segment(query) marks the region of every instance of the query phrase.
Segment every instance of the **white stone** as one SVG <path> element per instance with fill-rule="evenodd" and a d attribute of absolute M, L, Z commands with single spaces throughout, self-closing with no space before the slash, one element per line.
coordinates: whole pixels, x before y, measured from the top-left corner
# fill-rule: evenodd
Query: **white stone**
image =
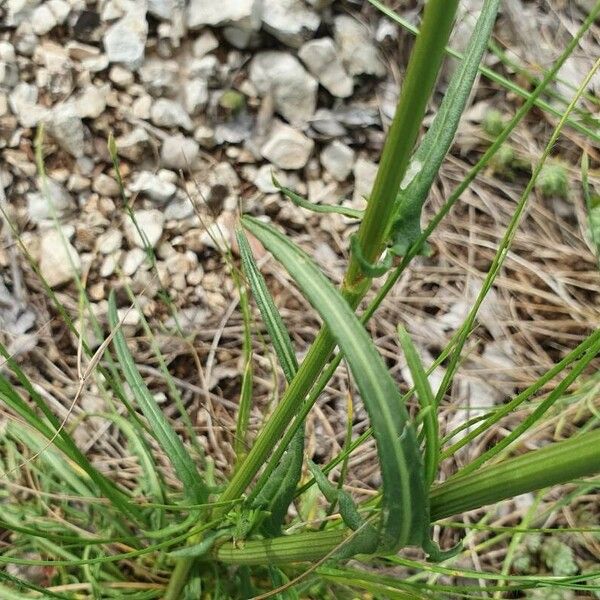
<path fill-rule="evenodd" d="M 81 268 L 81 261 L 79 256 L 74 248 L 63 233 L 52 229 L 44 232 L 41 239 L 40 252 L 40 269 L 42 275 L 50 287 L 57 287 L 66 283 L 74 279 L 75 274 L 80 272 Z"/>
<path fill-rule="evenodd" d="M 339 57 L 334 43 L 331 38 L 322 38 L 306 42 L 299 50 L 298 55 L 310 71 L 327 90 L 336 97 L 345 98 L 352 95 L 354 83 L 352 78 L 347 73 Z"/>
<path fill-rule="evenodd" d="M 278 193 L 279 189 L 273 183 L 273 174 L 279 183 L 285 187 L 287 184 L 287 178 L 285 172 L 279 172 L 270 165 L 269 164 L 265 164 L 258 169 L 253 179 L 254 185 L 262 192 L 266 194 L 271 194 Z"/>
<path fill-rule="evenodd" d="M 19 71 L 17 66 L 15 63 L 2 60 L 0 63 L 0 88 L 11 88 L 18 84 L 19 78 Z"/>
<path fill-rule="evenodd" d="M 193 129 L 193 124 L 188 114 L 182 105 L 175 101 L 164 98 L 160 98 L 154 102 L 151 108 L 151 119 L 154 124 L 160 127 L 180 127 L 187 130 Z"/>
<path fill-rule="evenodd" d="M 182 169 L 186 169 L 192 166 L 199 154 L 199 144 L 193 139 L 179 135 L 167 137 L 163 142 L 161 149 L 161 165 L 167 168 L 171 168 L 177 170 Z"/>
<path fill-rule="evenodd" d="M 146 255 L 145 251 L 139 248 L 134 248 L 126 253 L 123 263 L 123 273 L 127 276 L 132 276 L 144 262 L 146 259 Z"/>
<path fill-rule="evenodd" d="M 104 111 L 106 107 L 106 100 L 111 87 L 107 84 L 101 88 L 89 83 L 83 90 L 80 95 L 76 98 L 75 103 L 78 114 L 80 118 L 90 118 L 94 119 L 100 116 Z"/>
<path fill-rule="evenodd" d="M 292 124 L 304 124 L 314 113 L 316 105 L 318 83 L 303 67 L 299 61 L 290 53 L 277 51 L 258 52 L 252 60 L 249 69 L 249 77 L 260 95 L 273 94 L 275 109 Z"/>
<path fill-rule="evenodd" d="M 177 190 L 176 186 L 171 182 L 167 181 L 163 178 L 149 171 L 142 171 L 129 186 L 129 191 L 141 193 L 153 200 L 160 203 L 165 203 L 174 196 Z"/>
<path fill-rule="evenodd" d="M 100 253 L 106 255 L 112 254 L 121 248 L 123 236 L 120 230 L 116 229 L 109 229 L 109 230 L 97 237 L 95 247 Z"/>
<path fill-rule="evenodd" d="M 60 218 L 69 212 L 75 209 L 76 205 L 73 199 L 66 189 L 58 182 L 49 178 L 45 178 L 45 186 L 38 180 L 38 186 L 39 192 L 32 192 L 27 195 L 27 211 L 29 219 L 34 223 L 38 224 L 43 221 L 51 220 L 54 216 Z"/>
<path fill-rule="evenodd" d="M 262 11 L 262 0 L 191 0 L 188 10 L 187 16 L 188 16 L 187 22 L 189 29 L 198 29 L 207 25 L 216 26 L 234 24 L 244 29 L 253 30 L 259 30 L 261 22 L 260 19 Z"/>
<path fill-rule="evenodd" d="M 193 55 L 197 58 L 201 58 L 207 54 L 218 48 L 219 44 L 218 40 L 212 32 L 211 30 L 206 30 L 193 42 Z"/>
<path fill-rule="evenodd" d="M 314 147 L 314 142 L 303 134 L 288 125 L 282 123 L 277 125 L 267 141 L 261 149 L 261 154 L 268 160 L 277 166 L 283 169 L 299 169 L 305 166 L 311 154 Z"/>
<path fill-rule="evenodd" d="M 16 116 L 19 123 L 22 127 L 29 128 L 34 127 L 47 116 L 48 109 L 37 104 L 38 90 L 34 85 L 23 82 L 19 82 L 10 93 L 8 99 L 8 103 L 12 113 Z"/>
<path fill-rule="evenodd" d="M 300 0 L 263 0 L 263 13 L 262 18 L 264 29 L 285 44 L 294 48 L 299 48 L 304 41 L 313 37 L 320 24 L 320 18 L 318 14 L 309 8 Z"/>
<path fill-rule="evenodd" d="M 134 216 L 137 226 L 134 223 L 131 218 L 126 218 L 124 227 L 126 237 L 131 244 L 140 248 L 144 248 L 146 243 L 153 247 L 157 245 L 162 235 L 164 223 L 163 212 L 154 209 L 148 210 L 138 210 L 134 212 Z M 138 228 L 142 233 L 144 238 L 141 237 Z"/>
<path fill-rule="evenodd" d="M 148 134 L 144 128 L 137 127 L 130 132 L 116 139 L 116 143 L 118 154 L 123 157 L 133 161 L 139 160 L 139 159 L 145 151 L 147 145 L 150 139 Z"/>
<path fill-rule="evenodd" d="M 325 147 L 321 153 L 320 158 L 321 163 L 326 170 L 330 173 L 335 180 L 342 182 L 348 177 L 353 167 L 355 155 L 354 151 L 348 146 L 337 140 L 335 140 Z"/>
<path fill-rule="evenodd" d="M 48 128 L 49 132 L 62 148 L 73 156 L 78 158 L 84 155 L 84 126 L 73 102 L 67 102 L 55 106 L 49 111 L 48 118 Z"/>
<path fill-rule="evenodd" d="M 47 3 L 56 20 L 57 24 L 62 25 L 67 19 L 71 10 L 71 4 L 65 0 L 48 0 Z"/>
<path fill-rule="evenodd" d="M 120 195 L 120 188 L 117 181 L 112 177 L 104 173 L 100 173 L 95 176 L 92 185 L 92 190 L 105 197 L 116 197 Z"/>
<path fill-rule="evenodd" d="M 160 19 L 168 20 L 172 18 L 173 10 L 176 4 L 175 0 L 148 0 L 148 12 L 154 16 Z"/>
<path fill-rule="evenodd" d="M 34 32 L 38 35 L 43 35 L 47 33 L 58 24 L 57 20 L 50 8 L 48 4 L 42 4 L 33 11 L 31 18 L 31 25 Z"/>
<path fill-rule="evenodd" d="M 132 69 L 138 69 L 143 62 L 145 45 L 148 32 L 148 26 L 145 16 L 145 3 L 131 3 L 127 13 L 115 23 L 108 28 L 103 38 L 104 47 L 109 61 L 125 64 Z"/>
<path fill-rule="evenodd" d="M 344 64 L 350 75 L 373 75 L 379 77 L 385 76 L 386 69 L 378 54 L 376 46 L 372 43 L 370 34 L 366 28 L 353 17 L 346 15 L 337 15 L 334 21 L 334 37 Z"/>
<path fill-rule="evenodd" d="M 185 108 L 190 115 L 196 115 L 207 105 L 209 97 L 208 92 L 208 86 L 206 81 L 202 79 L 193 79 L 186 82 L 184 87 L 185 97 Z"/>

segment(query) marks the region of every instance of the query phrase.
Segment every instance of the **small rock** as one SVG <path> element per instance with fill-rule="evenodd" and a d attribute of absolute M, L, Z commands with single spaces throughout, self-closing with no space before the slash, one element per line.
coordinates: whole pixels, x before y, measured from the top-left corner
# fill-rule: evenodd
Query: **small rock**
<path fill-rule="evenodd" d="M 368 30 L 353 17 L 346 15 L 337 15 L 334 21 L 334 35 L 336 43 L 340 50 L 342 59 L 350 75 L 373 75 L 379 77 L 385 77 L 386 69 L 378 54 L 377 48 L 372 42 Z"/>
<path fill-rule="evenodd" d="M 50 110 L 48 117 L 48 128 L 49 132 L 62 148 L 73 156 L 77 158 L 84 155 L 84 126 L 73 102 L 58 104 Z"/>
<path fill-rule="evenodd" d="M 174 196 L 177 190 L 176 186 L 172 183 L 149 171 L 141 171 L 129 187 L 129 191 L 141 193 L 153 200 L 162 204 L 166 202 Z"/>
<path fill-rule="evenodd" d="M 139 97 L 135 99 L 132 105 L 132 112 L 135 118 L 145 120 L 149 120 L 151 111 L 152 103 L 152 98 L 149 94 L 144 94 Z"/>
<path fill-rule="evenodd" d="M 268 160 L 277 166 L 283 169 L 299 169 L 305 166 L 312 152 L 314 145 L 313 141 L 295 129 L 280 122 L 275 128 L 268 140 L 261 149 L 261 154 Z"/>
<path fill-rule="evenodd" d="M 71 11 L 71 4 L 66 0 L 48 0 L 47 3 L 56 20 L 57 24 L 60 25 L 64 24 Z"/>
<path fill-rule="evenodd" d="M 80 118 L 90 118 L 94 119 L 100 116 L 104 111 L 106 107 L 106 99 L 110 90 L 108 85 L 99 88 L 92 84 L 88 84 L 84 89 L 80 95 L 76 98 L 75 103 L 78 114 Z"/>
<path fill-rule="evenodd" d="M 354 163 L 355 153 L 350 147 L 337 140 L 335 140 L 325 147 L 320 156 L 320 161 L 323 166 L 332 176 L 336 180 L 342 182 L 347 178 L 351 171 Z"/>
<path fill-rule="evenodd" d="M 262 192 L 266 194 L 274 194 L 279 192 L 279 189 L 273 183 L 272 176 L 274 174 L 280 184 L 286 187 L 287 183 L 287 178 L 285 172 L 279 172 L 270 165 L 269 164 L 265 164 L 258 169 L 253 179 L 254 185 Z"/>
<path fill-rule="evenodd" d="M 199 154 L 199 144 L 193 139 L 179 135 L 167 137 L 163 142 L 161 149 L 161 165 L 165 167 L 177 170 L 181 169 L 185 169 L 192 166 Z"/>
<path fill-rule="evenodd" d="M 19 82 L 9 94 L 8 103 L 12 113 L 16 116 L 21 126 L 28 128 L 35 127 L 41 119 L 42 120 L 46 113 L 46 109 L 37 105 L 38 91 L 36 86 L 25 82 Z"/>
<path fill-rule="evenodd" d="M 146 259 L 146 255 L 145 251 L 139 248 L 134 248 L 127 252 L 123 261 L 123 267 L 122 265 L 123 273 L 127 276 L 132 276 L 144 262 Z"/>
<path fill-rule="evenodd" d="M 159 98 L 153 105 L 151 109 L 151 119 L 154 124 L 160 127 L 180 127 L 187 130 L 193 129 L 193 124 L 188 114 L 180 103 L 164 98 Z"/>
<path fill-rule="evenodd" d="M 165 221 L 175 220 L 181 220 L 190 217 L 194 214 L 194 206 L 188 197 L 184 198 L 176 198 L 168 204 L 164 211 Z"/>
<path fill-rule="evenodd" d="M 320 25 L 320 18 L 318 14 L 306 7 L 302 0 L 263 0 L 263 14 L 262 18 L 264 29 L 285 44 L 294 48 L 299 48 L 303 42 L 312 37 Z"/>
<path fill-rule="evenodd" d="M 341 61 L 338 56 L 334 41 L 330 38 L 322 38 L 307 42 L 299 50 L 298 55 L 305 64 L 309 70 L 328 91 L 333 95 L 337 97 L 344 98 L 351 96 L 353 92 L 353 80 L 346 72 Z"/>
<path fill-rule="evenodd" d="M 199 59 L 193 59 L 189 68 L 189 76 L 192 78 L 199 78 L 204 80 L 211 84 L 219 84 L 219 76 L 220 64 L 218 58 L 211 54 Z"/>
<path fill-rule="evenodd" d="M 227 42 L 236 48 L 240 49 L 255 48 L 259 46 L 261 39 L 259 33 L 256 31 L 245 29 L 233 26 L 228 26 L 223 29 L 223 36 Z"/>
<path fill-rule="evenodd" d="M 109 62 L 123 63 L 133 70 L 138 69 L 143 63 L 146 40 L 148 32 L 148 26 L 145 16 L 145 3 L 128 4 L 128 12 L 115 23 L 108 28 L 103 37 L 104 46 Z"/>
<path fill-rule="evenodd" d="M 152 15 L 160 19 L 168 20 L 172 18 L 173 11 L 175 7 L 176 0 L 148 0 L 148 12 Z"/>
<path fill-rule="evenodd" d="M 250 30 L 258 30 L 261 23 L 260 19 L 262 8 L 261 0 L 191 0 L 187 14 L 188 18 L 187 23 L 190 29 L 198 29 L 207 25 L 216 26 L 233 24 L 243 29 Z"/>
<path fill-rule="evenodd" d="M 43 221 L 51 220 L 55 214 L 58 219 L 76 208 L 74 200 L 65 188 L 58 182 L 50 178 L 45 178 L 45 188 L 42 192 L 42 183 L 38 181 L 38 186 L 39 192 L 34 192 L 27 194 L 27 210 L 29 219 L 33 222 L 37 224 Z"/>
<path fill-rule="evenodd" d="M 139 70 L 140 78 L 147 92 L 156 97 L 172 96 L 176 95 L 179 90 L 180 85 L 179 76 L 179 66 L 177 62 L 172 60 L 165 60 L 154 58 L 150 58 L 145 61 L 143 65 Z"/>
<path fill-rule="evenodd" d="M 142 155 L 146 152 L 146 148 L 150 140 L 149 136 L 145 129 L 138 127 L 130 132 L 116 139 L 117 150 L 119 155 L 131 161 L 136 161 L 140 159 Z"/>
<path fill-rule="evenodd" d="M 109 72 L 109 79 L 117 86 L 122 88 L 126 88 L 131 85 L 134 81 L 134 76 L 130 69 L 124 67 L 120 65 L 113 65 Z"/>
<path fill-rule="evenodd" d="M 0 88 L 9 89 L 13 88 L 18 83 L 19 79 L 19 71 L 16 63 L 0 60 Z"/>
<path fill-rule="evenodd" d="M 38 35 L 43 35 L 47 33 L 58 24 L 57 20 L 47 3 L 37 6 L 33 12 L 31 18 L 31 25 L 34 32 Z"/>
<path fill-rule="evenodd" d="M 308 74 L 299 61 L 290 53 L 275 51 L 258 52 L 251 61 L 249 69 L 249 77 L 260 95 L 273 94 L 275 109 L 292 124 L 303 124 L 313 115 L 316 105 L 318 83 L 312 76 Z"/>
<path fill-rule="evenodd" d="M 219 42 L 211 30 L 206 30 L 194 41 L 192 50 L 194 57 L 201 58 L 219 47 Z"/>
<path fill-rule="evenodd" d="M 108 197 L 116 197 L 120 195 L 120 189 L 116 180 L 105 173 L 99 173 L 93 180 L 92 185 L 92 189 L 100 195 Z"/>
<path fill-rule="evenodd" d="M 81 261 L 79 256 L 74 248 L 63 233 L 53 229 L 45 231 L 41 238 L 40 257 L 40 269 L 42 275 L 50 287 L 54 288 L 64 284 L 70 281 L 74 278 L 75 274 L 80 272 L 81 268 Z"/>
<path fill-rule="evenodd" d="M 146 243 L 152 247 L 156 246 L 162 236 L 164 221 L 163 212 L 155 209 L 148 210 L 138 210 L 134 212 L 134 216 L 137 227 L 130 217 L 126 219 L 124 227 L 126 237 L 131 244 L 140 248 L 144 248 Z M 141 230 L 144 238 L 139 235 Z"/>
<path fill-rule="evenodd" d="M 353 172 L 355 180 L 354 191 L 352 203 L 355 208 L 364 208 L 367 199 L 371 193 L 377 172 L 378 166 L 374 163 L 361 157 L 356 162 L 353 168 Z"/>
<path fill-rule="evenodd" d="M 101 278 L 107 278 L 111 276 L 114 272 L 118 263 L 120 253 L 110 255 L 106 256 L 99 269 L 99 274 Z"/>
<path fill-rule="evenodd" d="M 185 97 L 185 107 L 188 113 L 193 116 L 198 114 L 203 109 L 204 109 L 209 100 L 207 82 L 202 79 L 194 79 L 186 82 L 184 87 Z"/>
<path fill-rule="evenodd" d="M 194 132 L 194 139 L 204 148 L 211 149 L 216 145 L 215 130 L 210 127 L 206 125 L 199 125 Z"/>
<path fill-rule="evenodd" d="M 123 236 L 120 230 L 116 229 L 109 229 L 109 230 L 97 237 L 95 247 L 100 253 L 106 255 L 112 254 L 121 248 Z"/>

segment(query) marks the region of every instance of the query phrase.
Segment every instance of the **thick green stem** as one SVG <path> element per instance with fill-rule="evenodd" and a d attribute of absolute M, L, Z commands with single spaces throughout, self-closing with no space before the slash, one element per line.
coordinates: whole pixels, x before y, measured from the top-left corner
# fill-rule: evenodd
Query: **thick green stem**
<path fill-rule="evenodd" d="M 449 38 L 459 0 L 429 0 L 425 8 L 421 29 L 415 43 L 407 69 L 396 111 L 387 136 L 376 177 L 366 210 L 357 235 L 362 254 L 367 261 L 373 263 L 378 260 L 384 248 L 391 228 L 396 196 L 406 172 L 414 145 L 417 139 L 428 101 L 434 86 L 443 59 L 445 46 Z M 346 289 L 360 289 L 364 278 L 361 267 L 355 256 L 352 256 L 345 279 Z"/>
<path fill-rule="evenodd" d="M 386 140 L 374 186 L 363 221 L 358 233 L 358 238 L 364 257 L 372 263 L 379 258 L 390 230 L 395 198 L 409 162 L 411 152 L 416 141 L 429 97 L 434 86 L 455 16 L 458 0 L 429 0 L 425 8 L 422 27 L 412 52 L 398 106 Z M 261 431 L 245 459 L 218 500 L 223 501 L 239 498 L 265 462 L 298 411 L 318 377 L 331 357 L 336 343 L 327 328 L 323 326 L 277 407 Z M 370 287 L 370 280 L 364 276 L 355 258 L 351 258 L 341 291 L 354 310 Z M 176 567 L 165 596 L 165 600 L 175 600 L 182 590 L 193 561 L 183 558 Z"/>
<path fill-rule="evenodd" d="M 541 449 L 481 469 L 473 474 L 453 479 L 434 488 L 430 496 L 432 520 L 437 520 L 495 503 L 518 495 L 600 473 L 600 429 L 561 442 L 553 443 Z M 346 529 L 334 529 L 322 531 L 301 533 L 267 540 L 248 540 L 242 548 L 236 548 L 227 543 L 218 548 L 215 556 L 219 561 L 230 564 L 282 564 L 307 561 L 315 561 L 328 555 L 352 533 Z"/>

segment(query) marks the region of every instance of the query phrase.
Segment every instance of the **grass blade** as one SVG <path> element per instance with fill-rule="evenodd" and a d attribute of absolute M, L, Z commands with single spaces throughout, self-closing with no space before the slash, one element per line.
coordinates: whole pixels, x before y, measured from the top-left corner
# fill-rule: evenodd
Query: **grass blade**
<path fill-rule="evenodd" d="M 588 154 L 584 153 L 582 157 L 581 166 L 582 189 L 588 215 L 590 236 L 593 243 L 599 266 L 600 266 L 600 196 L 591 193 L 588 176 L 589 164 Z"/>
<path fill-rule="evenodd" d="M 158 442 L 170 460 L 183 485 L 185 495 L 190 502 L 203 503 L 208 499 L 208 489 L 201 478 L 192 459 L 178 436 L 161 410 L 156 401 L 146 386 L 135 364 L 127 346 L 118 318 L 114 292 L 109 297 L 109 322 L 112 329 L 116 329 L 113 342 L 119 363 L 126 379 L 139 406 L 149 423 Z"/>
<path fill-rule="evenodd" d="M 435 398 L 431 389 L 427 375 L 414 345 L 407 331 L 400 325 L 398 329 L 399 339 L 405 355 L 409 369 L 411 373 L 415 390 L 421 406 L 420 418 L 422 416 L 423 425 L 425 433 L 426 444 L 424 456 L 425 482 L 427 488 L 431 485 L 436 475 L 439 457 L 440 446 L 436 405 Z"/>
<path fill-rule="evenodd" d="M 254 497 L 253 506 L 265 506 L 272 515 L 263 523 L 262 530 L 265 535 L 280 535 L 281 527 L 301 476 L 304 446 L 304 426 L 297 431 L 285 453 L 266 482 L 262 477 L 252 491 L 250 498 Z M 253 256 L 250 246 L 243 230 L 238 230 L 236 234 L 244 272 L 249 284 L 288 384 L 292 380 L 299 368 L 291 339 Z"/>
<path fill-rule="evenodd" d="M 382 517 L 380 523 L 380 545 L 387 550 L 413 544 L 420 545 L 428 522 L 421 458 L 414 429 L 408 418 L 407 410 L 401 402 L 399 391 L 364 328 L 360 323 L 347 302 L 307 256 L 282 235 L 267 225 L 245 216 L 242 223 L 279 260 L 326 323 L 345 355 L 370 416 L 379 452 L 383 484 Z"/>

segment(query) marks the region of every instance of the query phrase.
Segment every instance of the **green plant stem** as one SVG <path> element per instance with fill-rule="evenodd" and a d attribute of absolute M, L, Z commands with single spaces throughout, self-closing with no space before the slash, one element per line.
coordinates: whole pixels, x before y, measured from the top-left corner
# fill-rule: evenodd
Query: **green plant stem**
<path fill-rule="evenodd" d="M 382 253 L 390 231 L 396 196 L 410 160 L 411 153 L 417 138 L 423 117 L 443 59 L 445 46 L 449 38 L 459 0 L 430 0 L 426 5 L 421 28 L 411 55 L 397 108 L 387 136 L 376 177 L 364 217 L 357 234 L 363 256 L 368 262 L 376 263 Z M 344 282 L 348 290 L 361 290 L 368 284 L 356 256 L 352 255 Z"/>
<path fill-rule="evenodd" d="M 600 428 L 568 440 L 551 444 L 545 447 L 482 469 L 470 475 L 459 477 L 433 488 L 430 496 L 432 520 L 437 520 L 492 504 L 514 496 L 597 474 L 600 470 Z M 324 531 L 302 533 L 266 540 L 247 540 L 243 548 L 236 548 L 226 542 L 216 550 L 216 558 L 222 562 L 233 564 L 283 564 L 292 562 L 313 561 L 328 555 L 348 538 L 351 532 L 341 529 L 332 529 Z"/>
<path fill-rule="evenodd" d="M 396 113 L 388 134 L 374 186 L 358 236 L 364 257 L 370 261 L 376 261 L 383 250 L 390 229 L 395 199 L 410 158 L 410 154 L 418 135 L 422 119 L 443 58 L 444 49 L 449 37 L 459 0 L 430 0 L 425 9 L 421 31 L 412 53 Z M 259 434 L 245 459 L 234 474 L 219 499 L 223 501 L 236 499 L 241 495 L 263 465 L 304 401 L 317 378 L 330 359 L 336 344 L 327 327 L 323 326 L 277 407 Z M 370 280 L 364 276 L 356 258 L 351 258 L 342 288 L 342 294 L 354 311 L 369 288 Z M 165 595 L 164 600 L 176 600 L 184 586 L 194 560 L 181 559 L 175 569 Z M 217 515 L 223 514 L 227 510 L 220 510 Z"/>

